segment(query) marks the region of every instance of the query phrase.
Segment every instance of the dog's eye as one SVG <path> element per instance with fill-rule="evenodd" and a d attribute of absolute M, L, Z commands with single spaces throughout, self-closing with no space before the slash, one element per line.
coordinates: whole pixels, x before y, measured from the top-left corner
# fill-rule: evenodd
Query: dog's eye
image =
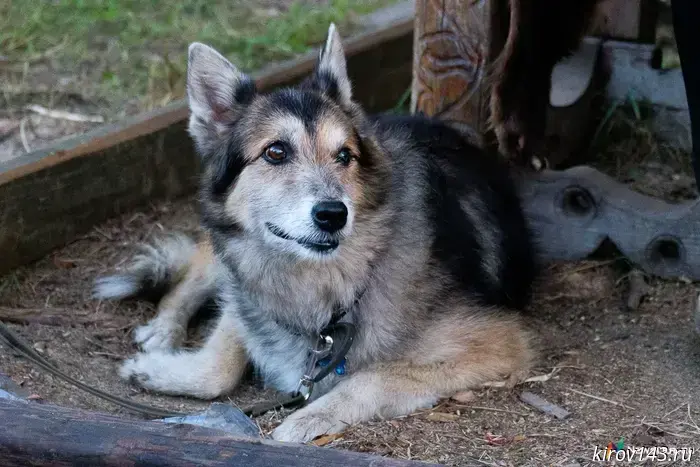
<path fill-rule="evenodd" d="M 345 148 L 344 148 L 339 151 L 339 152 L 336 157 L 337 161 L 345 166 L 349 165 L 353 157 L 353 156 L 349 149 Z"/>
<path fill-rule="evenodd" d="M 282 143 L 273 143 L 264 150 L 263 156 L 269 163 L 276 164 L 283 162 L 287 157 L 287 151 L 285 147 Z"/>

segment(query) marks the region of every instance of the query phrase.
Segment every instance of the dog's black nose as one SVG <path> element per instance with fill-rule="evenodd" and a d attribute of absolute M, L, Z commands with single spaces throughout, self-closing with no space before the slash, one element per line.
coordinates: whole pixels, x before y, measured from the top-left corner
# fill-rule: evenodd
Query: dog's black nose
<path fill-rule="evenodd" d="M 322 230 L 332 233 L 342 229 L 346 224 L 348 211 L 344 203 L 337 201 L 323 201 L 314 206 L 311 213 L 315 224 Z"/>

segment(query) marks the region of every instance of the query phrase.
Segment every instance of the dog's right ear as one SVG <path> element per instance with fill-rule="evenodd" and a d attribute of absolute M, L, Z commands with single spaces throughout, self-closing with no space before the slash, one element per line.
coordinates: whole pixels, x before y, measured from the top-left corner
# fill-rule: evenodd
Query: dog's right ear
<path fill-rule="evenodd" d="M 255 95 L 256 91 L 254 83 L 251 78 L 240 71 L 222 55 L 209 46 L 199 43 L 192 43 L 188 51 L 187 94 L 191 113 L 189 127 L 190 132 L 198 145 L 205 149 L 221 137 L 226 131 L 230 124 L 236 120 Z"/>
<path fill-rule="evenodd" d="M 340 104 L 346 106 L 351 104 L 352 100 L 352 93 L 351 84 L 348 75 L 345 53 L 342 44 L 342 40 L 336 28 L 335 24 L 331 23 L 329 27 L 324 48 L 320 51 L 319 60 L 316 69 L 314 79 L 314 85 L 329 97 L 335 100 Z"/>

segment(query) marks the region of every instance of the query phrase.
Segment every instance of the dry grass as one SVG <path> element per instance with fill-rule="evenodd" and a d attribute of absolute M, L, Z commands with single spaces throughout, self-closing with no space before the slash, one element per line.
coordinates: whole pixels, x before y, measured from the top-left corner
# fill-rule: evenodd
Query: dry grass
<path fill-rule="evenodd" d="M 655 133 L 652 126 L 653 108 L 649 104 L 628 98 L 628 100 L 610 103 L 603 113 L 593 138 L 589 151 L 593 166 L 627 184 L 632 188 L 642 193 L 670 200 L 693 199 L 696 195 L 696 191 L 690 153 L 662 141 Z"/>

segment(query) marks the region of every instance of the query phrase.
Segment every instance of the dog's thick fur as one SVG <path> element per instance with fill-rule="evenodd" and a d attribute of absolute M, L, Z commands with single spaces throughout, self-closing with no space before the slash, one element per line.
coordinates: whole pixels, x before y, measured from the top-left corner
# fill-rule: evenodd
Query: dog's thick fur
<path fill-rule="evenodd" d="M 530 336 L 511 309 L 526 307 L 535 270 L 532 240 L 508 170 L 441 122 L 418 117 L 367 117 L 353 100 L 340 38 L 332 25 L 315 73 L 299 87 L 260 95 L 253 82 L 213 49 L 194 43 L 189 52 L 188 93 L 191 110 L 190 131 L 203 162 L 201 202 L 205 240 L 197 246 L 178 236 L 150 247 L 124 275 L 104 278 L 98 282 L 97 297 L 122 298 L 170 284 L 155 319 L 137 330 L 136 339 L 144 351 L 124 364 L 120 373 L 147 388 L 164 393 L 213 398 L 234 390 L 250 360 L 269 383 L 284 392 L 295 391 L 306 367 L 311 345 L 338 305 L 350 311 L 343 317 L 359 330 L 347 357 L 347 373 L 343 376 L 332 374 L 315 387 L 310 404 L 289 416 L 273 433 L 275 440 L 304 441 L 377 416 L 398 416 L 435 403 L 439 398 L 499 378 L 515 382 L 529 371 L 534 357 Z M 174 349 L 182 342 L 189 319 L 208 297 L 217 296 L 222 310 L 217 326 L 202 348 L 192 351 Z M 348 208 L 345 225 L 335 233 L 322 232 L 312 221 L 312 209 L 318 202 L 338 200 Z M 286 160 L 275 159 L 283 149 Z"/>

